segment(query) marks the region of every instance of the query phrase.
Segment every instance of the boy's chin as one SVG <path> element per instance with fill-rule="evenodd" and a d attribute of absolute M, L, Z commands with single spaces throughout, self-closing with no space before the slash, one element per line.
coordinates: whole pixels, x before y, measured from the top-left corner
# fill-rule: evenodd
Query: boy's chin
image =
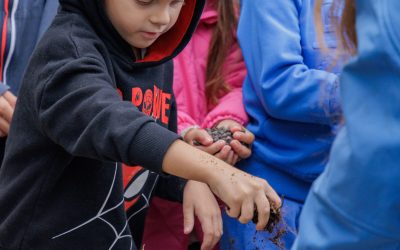
<path fill-rule="evenodd" d="M 131 42 L 130 44 L 133 48 L 140 49 L 145 49 L 151 46 L 156 40 L 156 39 L 153 41 L 147 41 L 135 42 Z"/>

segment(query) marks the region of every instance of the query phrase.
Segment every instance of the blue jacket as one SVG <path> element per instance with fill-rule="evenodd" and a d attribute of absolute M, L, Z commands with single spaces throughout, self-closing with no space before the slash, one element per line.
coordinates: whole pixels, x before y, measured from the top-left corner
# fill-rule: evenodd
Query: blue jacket
<path fill-rule="evenodd" d="M 344 114 L 346 122 L 345 126 L 340 132 L 332 148 L 331 159 L 324 173 L 317 179 L 307 200 L 300 221 L 300 233 L 293 249 L 396 249 L 400 249 L 400 111 L 400 31 L 398 27 L 399 21 L 400 0 L 356 0 L 357 16 L 357 34 L 359 43 L 358 56 L 345 67 L 341 84 Z"/>
<path fill-rule="evenodd" d="M 0 40 L 1 48 L 5 51 L 1 65 L 0 95 L 10 88 L 13 93 L 17 95 L 23 75 L 31 54 L 39 39 L 50 24 L 57 11 L 58 5 L 58 0 L 0 0 L 0 29 L 3 29 L 0 33 Z M 5 43 L 3 44 L 3 31 L 6 35 Z M 4 22 L 7 22 L 7 26 L 3 27 Z M 8 8 L 6 9 L 7 4 Z"/>
<path fill-rule="evenodd" d="M 334 131 L 335 125 L 341 115 L 341 109 L 339 103 L 338 78 L 337 74 L 340 69 L 340 65 L 334 66 L 331 59 L 336 47 L 335 36 L 328 13 L 331 0 L 324 4 L 324 29 L 327 37 L 326 44 L 331 53 L 323 54 L 321 46 L 317 42 L 314 21 L 314 0 L 243 0 L 238 35 L 248 70 L 248 75 L 243 87 L 243 93 L 246 110 L 250 117 L 248 129 L 256 135 L 256 140 L 253 146 L 253 156 L 248 160 L 242 163 L 240 167 L 253 174 L 267 179 L 279 193 L 299 201 L 304 201 L 312 182 L 323 170 L 328 158 L 328 153 L 335 135 Z"/>

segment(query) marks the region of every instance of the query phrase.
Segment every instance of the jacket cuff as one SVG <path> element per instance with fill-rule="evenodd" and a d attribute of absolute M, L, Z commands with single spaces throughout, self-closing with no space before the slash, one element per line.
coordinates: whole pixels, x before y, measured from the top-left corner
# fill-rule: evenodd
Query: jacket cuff
<path fill-rule="evenodd" d="M 165 175 L 160 175 L 155 192 L 155 196 L 174 202 L 184 203 L 183 202 L 183 194 L 185 186 L 188 180 L 171 175 L 169 175 L 163 174 Z"/>
<path fill-rule="evenodd" d="M 143 126 L 135 137 L 135 139 L 132 143 L 129 151 L 137 164 L 142 166 L 154 172 L 158 173 L 162 173 L 162 165 L 164 157 L 167 151 L 172 143 L 181 137 L 177 134 L 168 130 L 153 122 L 148 122 Z"/>

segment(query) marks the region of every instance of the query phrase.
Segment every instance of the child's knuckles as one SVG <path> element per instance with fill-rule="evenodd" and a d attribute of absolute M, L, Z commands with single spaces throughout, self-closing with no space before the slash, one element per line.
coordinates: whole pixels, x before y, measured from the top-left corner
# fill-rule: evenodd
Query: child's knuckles
<path fill-rule="evenodd" d="M 255 194 L 256 193 L 261 190 L 265 190 L 264 185 L 261 181 L 255 181 L 252 183 L 252 187 Z"/>
<path fill-rule="evenodd" d="M 239 205 L 240 204 L 242 200 L 241 196 L 237 195 L 236 193 L 231 199 L 232 203 L 236 205 Z"/>

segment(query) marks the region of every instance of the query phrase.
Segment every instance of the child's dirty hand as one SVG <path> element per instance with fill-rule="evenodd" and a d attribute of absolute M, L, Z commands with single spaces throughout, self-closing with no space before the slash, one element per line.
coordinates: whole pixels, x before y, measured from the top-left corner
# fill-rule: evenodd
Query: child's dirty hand
<path fill-rule="evenodd" d="M 227 206 L 227 212 L 228 216 L 238 219 L 241 223 L 246 223 L 252 220 L 255 209 L 258 211 L 258 222 L 256 225 L 257 230 L 262 230 L 268 222 L 270 210 L 270 202 L 274 203 L 274 207 L 280 207 L 281 201 L 279 197 L 269 184 L 265 180 L 252 176 L 237 169 L 231 168 L 232 169 L 224 168 L 214 172 L 216 178 L 212 178 L 208 183 L 211 189 Z"/>
<path fill-rule="evenodd" d="M 193 229 L 195 220 L 195 216 L 199 219 L 204 235 L 202 241 L 201 250 L 209 250 L 213 248 L 220 239 L 222 235 L 222 221 L 220 208 L 214 196 L 208 186 L 203 183 L 195 181 L 188 181 L 184 190 L 183 204 L 184 226 L 184 233 L 187 234 L 191 233 Z"/>
<path fill-rule="evenodd" d="M 165 173 L 175 175 L 187 179 L 196 180 L 207 184 L 213 193 L 217 195 L 228 207 L 228 215 L 235 218 L 238 218 L 240 222 L 246 223 L 252 220 L 255 209 L 258 211 L 258 222 L 256 226 L 257 230 L 261 230 L 265 228 L 269 218 L 270 208 L 270 200 L 275 208 L 281 207 L 281 201 L 279 197 L 269 184 L 264 180 L 246 173 L 229 165 L 223 161 L 180 140 L 177 140 L 170 145 L 163 159 L 162 168 Z"/>

